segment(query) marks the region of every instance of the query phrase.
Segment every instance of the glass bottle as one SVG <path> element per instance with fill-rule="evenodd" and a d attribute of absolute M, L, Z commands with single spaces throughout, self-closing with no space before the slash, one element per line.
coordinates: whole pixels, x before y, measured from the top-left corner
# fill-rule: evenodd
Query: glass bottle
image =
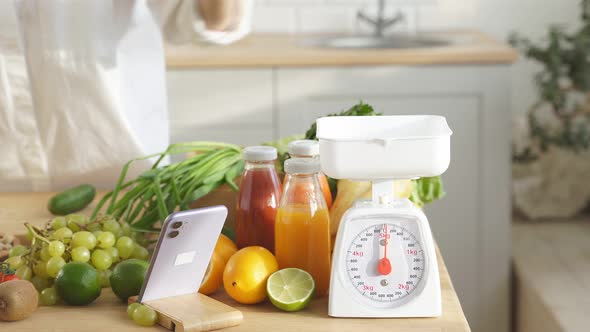
<path fill-rule="evenodd" d="M 330 237 L 329 214 L 324 197 L 321 191 L 318 176 L 320 169 L 319 159 L 314 158 L 293 158 L 285 161 L 285 170 L 287 174 L 287 181 L 276 218 L 275 227 L 275 247 L 276 257 L 280 268 L 294 267 L 302 269 L 310 273 L 316 282 L 316 294 L 320 296 L 325 294 L 329 288 L 330 270 Z"/>
<path fill-rule="evenodd" d="M 319 158 L 319 142 L 312 140 L 296 140 L 288 143 L 288 151 L 289 155 L 293 158 Z M 330 209 L 332 205 L 333 200 L 330 188 L 327 177 L 321 172 L 319 172 L 318 177 L 319 182 L 321 190 L 325 198 L 328 209 Z M 286 183 L 286 177 L 284 183 Z"/>
<path fill-rule="evenodd" d="M 243 153 L 246 163 L 239 191 L 235 218 L 236 242 L 238 248 L 250 246 L 262 246 L 274 253 L 275 233 L 275 218 L 282 190 L 280 181 L 275 168 L 275 162 L 277 158 L 277 151 L 274 147 L 264 146 L 254 146 L 245 148 Z"/>

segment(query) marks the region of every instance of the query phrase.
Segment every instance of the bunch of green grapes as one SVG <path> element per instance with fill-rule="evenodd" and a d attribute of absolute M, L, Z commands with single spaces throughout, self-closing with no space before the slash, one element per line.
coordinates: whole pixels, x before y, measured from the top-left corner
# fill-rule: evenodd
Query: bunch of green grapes
<path fill-rule="evenodd" d="M 110 287 L 109 280 L 112 269 L 118 262 L 131 258 L 146 260 L 150 257 L 148 250 L 138 242 L 137 234 L 131 231 L 129 224 L 118 222 L 115 218 L 104 217 L 91 221 L 84 215 L 72 214 L 64 217 L 60 216 L 49 221 L 44 229 L 39 229 L 29 224 L 25 224 L 28 230 L 27 236 L 32 243 L 28 246 L 17 245 L 12 248 L 6 261 L 20 279 L 31 281 L 40 293 L 40 300 L 42 304 L 50 305 L 56 303 L 57 297 L 53 284 L 55 278 L 66 263 L 74 261 L 91 264 L 100 274 L 102 287 Z"/>

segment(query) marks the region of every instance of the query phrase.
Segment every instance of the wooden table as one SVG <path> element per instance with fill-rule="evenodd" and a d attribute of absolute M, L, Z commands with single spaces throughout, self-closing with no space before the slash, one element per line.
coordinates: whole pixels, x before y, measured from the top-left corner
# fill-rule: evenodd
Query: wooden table
<path fill-rule="evenodd" d="M 308 308 L 299 312 L 291 313 L 280 312 L 269 303 L 255 305 L 240 305 L 228 297 L 222 290 L 212 297 L 240 309 L 245 314 L 242 324 L 227 331 L 322 331 L 353 332 L 376 331 L 417 332 L 466 332 L 470 330 L 442 257 L 439 252 L 438 259 L 441 281 L 443 315 L 438 318 L 404 319 L 355 319 L 331 318 L 327 315 L 328 301 L 327 297 L 314 300 Z M 109 290 L 103 290 L 103 294 L 96 303 L 87 307 L 42 307 L 32 316 L 26 320 L 14 323 L 0 323 L 0 330 L 7 328 L 12 332 L 66 332 L 83 331 L 87 332 L 122 331 L 148 331 L 157 330 L 164 331 L 161 327 L 145 328 L 136 326 L 126 317 L 125 305 L 118 302 Z M 42 225 L 52 217 L 45 207 L 51 193 L 0 193 L 0 231 L 11 233 L 24 233 L 23 222 L 29 222 L 36 225 Z"/>
<path fill-rule="evenodd" d="M 585 332 L 590 330 L 590 217 L 586 216 L 571 220 L 551 220 L 540 222 L 530 222 L 516 221 L 512 227 L 512 252 L 515 278 L 516 332 Z"/>

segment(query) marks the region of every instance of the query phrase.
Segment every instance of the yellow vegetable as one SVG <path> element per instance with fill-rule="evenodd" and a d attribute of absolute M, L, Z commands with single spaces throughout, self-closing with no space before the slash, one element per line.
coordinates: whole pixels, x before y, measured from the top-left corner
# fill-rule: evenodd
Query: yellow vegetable
<path fill-rule="evenodd" d="M 351 207 L 356 200 L 361 199 L 371 199 L 371 182 L 365 181 L 353 181 L 344 179 L 338 181 L 337 188 L 337 195 L 330 212 L 330 230 L 332 237 L 335 237 L 342 217 L 347 210 Z M 395 197 L 400 198 L 409 198 L 413 190 L 413 182 L 410 180 L 394 180 L 394 189 L 393 187 Z"/>

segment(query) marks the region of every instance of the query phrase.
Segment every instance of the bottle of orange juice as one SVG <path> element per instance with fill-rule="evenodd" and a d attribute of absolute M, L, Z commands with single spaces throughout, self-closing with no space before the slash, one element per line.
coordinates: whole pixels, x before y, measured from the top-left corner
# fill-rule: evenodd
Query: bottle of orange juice
<path fill-rule="evenodd" d="M 275 220 L 275 254 L 280 268 L 294 267 L 302 269 L 310 273 L 314 278 L 316 285 L 316 294 L 320 296 L 326 294 L 329 287 L 330 271 L 330 237 L 329 214 L 324 197 L 321 190 L 318 178 L 320 167 L 319 160 L 315 158 L 293 158 L 286 161 L 284 167 L 287 174 L 287 179 Z"/>
<path fill-rule="evenodd" d="M 296 140 L 288 143 L 288 152 L 291 158 L 319 158 L 319 142 L 312 140 Z M 321 172 L 319 172 L 318 177 L 319 183 L 325 199 L 328 209 L 330 209 L 332 205 L 333 200 L 328 181 L 326 176 Z M 286 183 L 286 177 L 283 184 L 284 186 Z"/>

